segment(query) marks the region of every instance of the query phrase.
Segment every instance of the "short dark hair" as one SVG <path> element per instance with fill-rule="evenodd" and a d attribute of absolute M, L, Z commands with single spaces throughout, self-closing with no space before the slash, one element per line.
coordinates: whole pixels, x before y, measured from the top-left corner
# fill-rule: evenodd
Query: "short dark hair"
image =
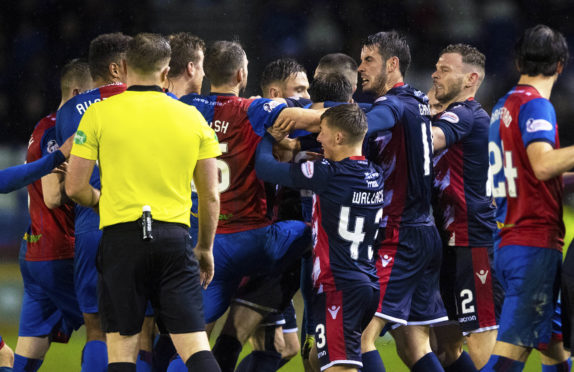
<path fill-rule="evenodd" d="M 162 68 L 162 64 L 167 63 L 170 58 L 171 50 L 168 40 L 164 37 L 162 35 L 150 33 L 139 33 L 129 43 L 127 52 L 126 53 L 126 61 L 129 67 L 141 73 L 145 74 L 155 72 Z"/>
<path fill-rule="evenodd" d="M 190 61 L 196 64 L 199 62 L 199 51 L 205 52 L 205 42 L 200 38 L 190 33 L 184 32 L 178 32 L 180 33 L 173 34 L 169 36 L 169 42 L 171 50 L 170 70 L 168 74 L 169 77 L 175 77 L 181 75 L 185 70 Z"/>
<path fill-rule="evenodd" d="M 348 79 L 342 74 L 334 72 L 333 73 L 323 74 L 316 77 L 311 84 L 309 91 L 310 97 L 313 102 L 323 102 L 327 101 L 340 102 L 349 102 L 353 93 L 353 89 Z"/>
<path fill-rule="evenodd" d="M 322 70 L 326 73 L 330 73 L 334 72 L 342 74 L 352 83 L 354 79 L 356 84 L 358 66 L 356 61 L 351 57 L 343 53 L 332 53 L 324 56 L 320 59 L 318 63 L 317 68 Z"/>
<path fill-rule="evenodd" d="M 482 53 L 476 48 L 467 44 L 458 43 L 460 44 L 451 44 L 444 48 L 439 54 L 442 55 L 448 53 L 455 53 L 461 55 L 463 64 L 466 64 L 476 66 L 484 70 L 485 68 L 485 62 L 486 58 L 484 54 Z"/>
<path fill-rule="evenodd" d="M 565 38 L 561 33 L 545 25 L 537 25 L 526 30 L 515 46 L 515 61 L 518 69 L 521 74 L 532 76 L 536 76 L 541 74 L 545 76 L 551 76 L 556 73 L 559 61 L 565 66 L 569 57 L 568 46 Z"/>
<path fill-rule="evenodd" d="M 211 84 L 218 85 L 229 83 L 232 79 L 237 70 L 243 67 L 243 62 L 246 57 L 246 53 L 237 41 L 217 41 L 207 48 L 205 57 L 204 66 L 205 73 Z"/>
<path fill-rule="evenodd" d="M 363 141 L 363 140 L 368 128 L 366 116 L 362 109 L 358 105 L 353 103 L 354 104 L 343 104 L 327 109 L 321 116 L 321 123 L 324 120 L 328 120 L 328 125 L 336 128 L 348 134 L 350 143 L 355 144 Z"/>
<path fill-rule="evenodd" d="M 92 78 L 90 74 L 90 70 L 88 62 L 85 59 L 76 58 L 67 62 L 62 68 L 60 74 L 60 85 L 62 91 L 79 82 L 83 83 L 82 86 L 88 86 L 91 84 L 88 83 Z"/>
<path fill-rule="evenodd" d="M 373 35 L 369 35 L 362 45 L 365 47 L 377 47 L 379 53 L 385 61 L 394 56 L 396 56 L 399 60 L 399 68 L 402 76 L 405 76 L 411 61 L 410 49 L 405 36 L 401 35 L 395 29 L 387 32 L 379 32 Z"/>
<path fill-rule="evenodd" d="M 98 77 L 107 80 L 109 75 L 109 65 L 114 62 L 120 65 L 124 53 L 126 52 L 128 44 L 131 39 L 132 38 L 119 32 L 100 35 L 91 41 L 89 48 L 89 64 L 91 76 L 95 81 Z"/>
<path fill-rule="evenodd" d="M 283 82 L 290 78 L 291 76 L 301 72 L 306 74 L 305 68 L 295 60 L 290 58 L 282 58 L 273 61 L 266 65 L 262 73 L 261 77 L 260 86 L 263 93 L 269 85 L 276 81 Z"/>

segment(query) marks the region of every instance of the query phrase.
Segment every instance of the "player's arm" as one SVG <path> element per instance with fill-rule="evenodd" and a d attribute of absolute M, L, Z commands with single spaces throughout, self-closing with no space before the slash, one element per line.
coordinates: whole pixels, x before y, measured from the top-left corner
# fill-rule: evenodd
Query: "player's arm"
<path fill-rule="evenodd" d="M 290 187 L 295 187 L 292 179 L 290 176 L 290 164 L 277 161 L 273 155 L 273 145 L 275 141 L 270 134 L 266 134 L 262 139 L 256 151 L 255 164 L 255 169 L 258 177 L 264 181 Z"/>
<path fill-rule="evenodd" d="M 434 126 L 433 125 L 432 130 L 433 139 L 432 139 L 434 151 L 439 151 L 445 148 L 446 148 L 447 143 L 446 142 L 446 138 L 444 132 L 440 127 Z"/>
<path fill-rule="evenodd" d="M 100 191 L 91 186 L 89 182 L 95 165 L 95 160 L 86 159 L 72 154 L 70 157 L 65 184 L 65 190 L 70 199 L 79 204 L 86 207 L 94 207 L 98 205 L 100 197 Z"/>
<path fill-rule="evenodd" d="M 283 125 L 290 122 L 294 123 L 293 130 L 301 129 L 316 133 L 320 131 L 320 118 L 325 109 L 320 110 L 306 109 L 293 107 L 289 107 L 282 110 L 276 119 L 273 125 Z"/>
<path fill-rule="evenodd" d="M 201 283 L 205 289 L 211 281 L 214 274 L 214 265 L 212 251 L 214 239 L 219 217 L 220 201 L 218 189 L 218 173 L 217 162 L 215 158 L 199 159 L 194 170 L 194 183 L 196 187 L 198 196 L 198 221 L 199 225 L 198 234 L 198 242 L 195 248 L 195 252 L 200 264 L 200 273 Z"/>
<path fill-rule="evenodd" d="M 526 150 L 528 158 L 536 178 L 542 181 L 546 181 L 574 168 L 574 146 L 567 147 L 558 149 L 554 149 L 552 145 L 545 141 L 536 141 L 531 143 L 527 146 Z"/>
<path fill-rule="evenodd" d="M 366 113 L 367 118 L 368 128 L 365 138 L 367 138 L 374 134 L 378 132 L 388 130 L 395 126 L 396 121 L 396 117 L 393 109 L 391 105 L 385 104 L 378 104 L 373 106 L 372 110 Z"/>
<path fill-rule="evenodd" d="M 66 142 L 61 149 L 39 159 L 33 162 L 12 167 L 0 171 L 0 193 L 8 193 L 25 186 L 39 179 L 52 171 L 56 167 L 64 162 L 69 154 L 72 142 L 71 138 L 66 141 Z"/>
<path fill-rule="evenodd" d="M 41 178 L 43 199 L 46 206 L 51 209 L 57 208 L 69 201 L 69 199 L 65 193 L 64 184 L 65 172 L 54 172 Z M 60 149 L 67 159 L 70 152 L 72 144 L 73 136 L 71 136 L 65 142 Z M 66 166 L 66 163 L 62 164 Z"/>
<path fill-rule="evenodd" d="M 432 126 L 433 144 L 434 152 L 439 151 L 452 145 L 469 135 L 472 129 L 473 124 L 472 113 L 466 111 L 463 106 L 459 106 L 451 111 L 445 111 L 438 115 L 437 119 L 433 121 Z"/>

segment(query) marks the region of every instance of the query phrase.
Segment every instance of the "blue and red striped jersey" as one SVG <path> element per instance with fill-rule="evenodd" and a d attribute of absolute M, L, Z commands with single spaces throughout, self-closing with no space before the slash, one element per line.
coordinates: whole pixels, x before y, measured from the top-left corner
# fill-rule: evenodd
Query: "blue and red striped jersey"
<path fill-rule="evenodd" d="M 25 252 L 19 252 L 28 261 L 44 261 L 74 258 L 74 214 L 73 205 L 65 204 L 55 209 L 49 209 L 44 203 L 41 179 L 27 186 L 29 197 L 29 208 L 31 223 L 24 237 L 27 242 Z M 30 138 L 27 153 L 26 161 L 30 163 L 58 150 L 55 135 L 56 114 L 52 113 L 38 122 Z"/>
<path fill-rule="evenodd" d="M 494 208 L 491 195 L 487 195 L 487 188 L 489 167 L 488 152 L 488 135 L 490 118 L 478 102 L 472 99 L 461 102 L 455 102 L 450 105 L 433 120 L 433 125 L 441 128 L 445 135 L 447 148 L 434 155 L 434 185 L 436 198 L 435 209 L 436 223 L 443 237 L 447 239 L 449 246 L 492 246 L 495 226 L 494 215 Z"/>
<path fill-rule="evenodd" d="M 542 97 L 534 87 L 525 85 L 518 85 L 500 99 L 493 109 L 489 134 L 489 157 L 492 176 L 492 191 L 496 204 L 496 219 L 500 241 L 499 247 L 510 245 L 518 245 L 540 247 L 562 250 L 565 229 L 562 218 L 562 205 L 563 185 L 561 176 L 555 177 L 547 181 L 537 179 L 532 169 L 526 150 L 529 144 L 539 141 L 547 142 L 555 148 L 559 148 L 558 132 L 555 111 L 550 101 Z"/>
<path fill-rule="evenodd" d="M 383 169 L 384 185 L 384 216 L 381 222 L 381 227 L 392 227 L 434 225 L 431 208 L 432 166 L 432 141 L 429 104 L 425 94 L 403 83 L 398 83 L 383 96 L 378 98 L 367 113 L 367 117 L 369 129 L 366 136 L 364 152 L 368 158 Z"/>
<path fill-rule="evenodd" d="M 56 141 L 60 145 L 69 137 L 77 131 L 80 121 L 88 107 L 92 104 L 103 100 L 111 96 L 124 92 L 126 89 L 126 85 L 121 83 L 115 83 L 87 91 L 76 96 L 67 101 L 57 112 L 56 125 Z M 99 216 L 90 208 L 76 205 L 75 230 L 76 234 L 100 229 L 99 228 Z M 96 165 L 90 179 L 90 184 L 97 189 L 101 189 L 99 170 Z"/>
<path fill-rule="evenodd" d="M 253 99 L 246 99 L 232 95 L 215 93 L 208 96 L 192 94 L 181 97 L 182 102 L 195 106 L 202 114 L 218 137 L 222 154 L 217 160 L 220 176 L 220 214 L 217 233 L 231 233 L 249 230 L 266 226 L 271 223 L 267 215 L 267 206 L 263 182 L 256 177 L 254 165 L 254 157 L 257 146 L 268 127 L 272 126 L 279 114 L 286 106 L 275 101 L 263 98 Z"/>

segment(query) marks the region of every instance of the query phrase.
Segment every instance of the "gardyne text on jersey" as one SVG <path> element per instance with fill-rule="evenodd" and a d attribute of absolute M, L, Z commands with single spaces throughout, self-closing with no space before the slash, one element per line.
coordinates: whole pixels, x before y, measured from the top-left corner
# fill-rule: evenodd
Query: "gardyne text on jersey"
<path fill-rule="evenodd" d="M 375 192 L 353 192 L 352 204 L 370 205 L 382 204 L 384 200 L 383 195 L 383 190 Z"/>

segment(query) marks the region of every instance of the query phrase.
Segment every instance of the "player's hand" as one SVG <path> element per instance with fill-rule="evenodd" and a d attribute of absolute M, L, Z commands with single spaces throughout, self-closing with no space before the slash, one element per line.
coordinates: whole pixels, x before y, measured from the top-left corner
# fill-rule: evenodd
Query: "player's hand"
<path fill-rule="evenodd" d="M 71 136 L 70 136 L 59 149 L 62 152 L 66 159 L 68 159 L 70 154 L 71 149 L 73 144 L 73 140 L 75 136 L 75 134 Z"/>
<path fill-rule="evenodd" d="M 289 132 L 293 129 L 295 125 L 295 121 L 285 118 L 276 121 L 273 126 L 269 127 L 267 131 L 278 143 L 288 136 Z"/>
<path fill-rule="evenodd" d="M 52 170 L 52 174 L 53 173 L 61 175 L 65 175 L 67 172 L 68 162 L 64 162 Z"/>
<path fill-rule="evenodd" d="M 211 250 L 207 250 L 198 246 L 196 246 L 194 250 L 194 254 L 198 260 L 200 269 L 200 282 L 203 289 L 207 289 L 208 286 L 212 280 L 214 275 L 214 260 L 213 255 Z"/>
<path fill-rule="evenodd" d="M 319 160 L 324 158 L 323 154 L 315 152 L 307 151 L 306 154 L 305 159 L 308 161 L 314 161 Z"/>

